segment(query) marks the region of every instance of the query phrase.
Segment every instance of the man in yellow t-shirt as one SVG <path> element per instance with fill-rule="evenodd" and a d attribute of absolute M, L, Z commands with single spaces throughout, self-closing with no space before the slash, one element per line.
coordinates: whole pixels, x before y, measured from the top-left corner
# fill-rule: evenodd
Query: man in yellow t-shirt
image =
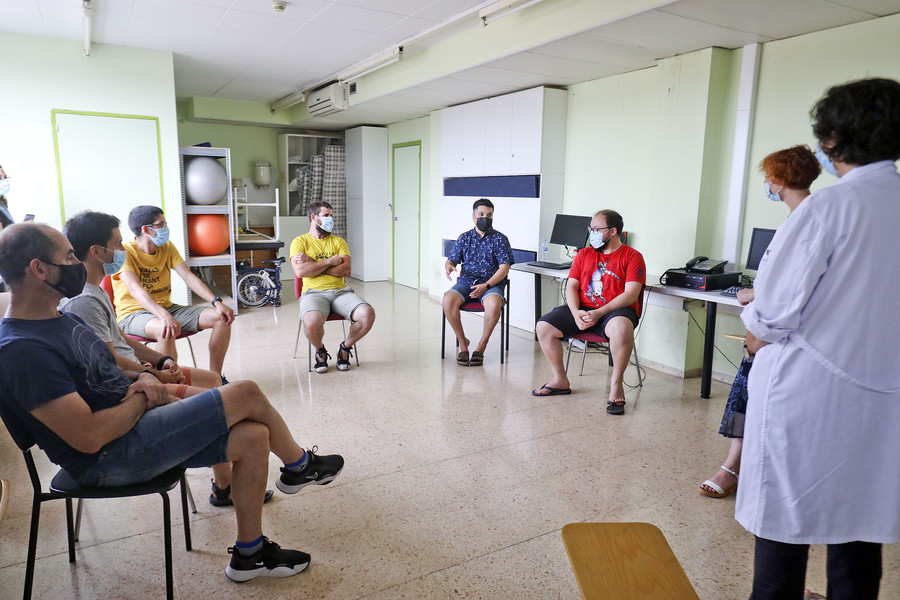
<path fill-rule="evenodd" d="M 225 355 L 229 346 L 231 325 L 234 319 L 233 311 L 195 275 L 191 271 L 173 244 L 168 241 L 169 232 L 163 211 L 155 206 L 138 206 L 129 213 L 129 226 L 136 238 L 124 244 L 126 259 L 119 273 L 112 278 L 118 324 L 125 333 L 142 336 L 157 341 L 157 351 L 177 360 L 175 340 L 182 330 L 190 332 L 212 329 L 209 344 L 209 370 L 221 375 Z M 174 269 L 193 292 L 211 304 L 207 306 L 181 306 L 171 302 L 171 273 Z"/>
<path fill-rule="evenodd" d="M 334 224 L 331 205 L 323 200 L 310 203 L 307 211 L 310 221 L 310 232 L 294 238 L 290 248 L 291 263 L 295 276 L 303 280 L 303 293 L 300 299 L 300 312 L 307 338 L 316 349 L 315 366 L 316 373 L 325 373 L 328 369 L 329 355 L 323 344 L 324 324 L 330 313 L 335 312 L 352 322 L 347 338 L 340 344 L 337 354 L 337 369 L 343 371 L 350 368 L 349 359 L 354 346 L 372 327 L 375 317 L 374 309 L 351 288 L 346 286 L 345 277 L 351 274 L 351 259 L 349 249 L 345 240 L 331 234 Z"/>

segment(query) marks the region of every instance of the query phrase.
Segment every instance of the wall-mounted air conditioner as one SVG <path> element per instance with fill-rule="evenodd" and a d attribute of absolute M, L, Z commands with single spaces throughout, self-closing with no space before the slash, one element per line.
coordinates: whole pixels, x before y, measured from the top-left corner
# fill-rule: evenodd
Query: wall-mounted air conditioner
<path fill-rule="evenodd" d="M 338 111 L 347 109 L 349 105 L 348 93 L 347 86 L 337 82 L 309 93 L 307 100 L 307 108 L 309 113 L 314 116 L 322 116 L 334 113 Z"/>

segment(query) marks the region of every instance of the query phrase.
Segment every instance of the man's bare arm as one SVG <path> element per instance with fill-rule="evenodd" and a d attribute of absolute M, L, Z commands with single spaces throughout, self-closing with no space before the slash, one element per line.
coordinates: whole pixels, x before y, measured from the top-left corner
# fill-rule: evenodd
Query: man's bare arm
<path fill-rule="evenodd" d="M 77 392 L 54 399 L 34 409 L 31 414 L 74 449 L 80 452 L 90 454 L 96 453 L 106 444 L 124 435 L 131 430 L 148 408 L 147 397 L 141 393 L 136 393 L 125 398 L 119 405 L 92 413 L 90 408 Z"/>
<path fill-rule="evenodd" d="M 596 312 L 598 316 L 602 316 L 617 309 L 630 306 L 637 302 L 644 284 L 636 281 L 626 282 L 623 292 L 617 296 L 612 300 L 600 308 L 596 309 L 590 312 Z"/>
<path fill-rule="evenodd" d="M 347 277 L 351 275 L 351 257 L 344 255 L 337 255 L 341 260 L 341 264 L 330 267 L 322 273 L 336 277 Z"/>
<path fill-rule="evenodd" d="M 302 252 L 291 258 L 291 263 L 294 273 L 298 278 L 307 277 L 314 277 L 324 273 L 330 268 L 338 266 L 343 262 L 340 256 L 336 255 L 326 259 L 315 261 Z"/>

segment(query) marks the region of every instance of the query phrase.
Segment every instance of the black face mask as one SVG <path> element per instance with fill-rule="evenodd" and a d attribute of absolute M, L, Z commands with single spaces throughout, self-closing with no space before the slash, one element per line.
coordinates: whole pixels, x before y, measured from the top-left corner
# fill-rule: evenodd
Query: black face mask
<path fill-rule="evenodd" d="M 486 217 L 481 217 L 476 219 L 476 225 L 479 230 L 486 233 L 492 228 L 492 218 Z"/>
<path fill-rule="evenodd" d="M 57 264 L 47 261 L 43 261 L 60 269 L 60 276 L 58 282 L 54 284 L 47 281 L 46 283 L 67 298 L 71 298 L 77 296 L 82 293 L 86 280 L 87 275 L 85 266 L 81 263 L 73 264 Z"/>

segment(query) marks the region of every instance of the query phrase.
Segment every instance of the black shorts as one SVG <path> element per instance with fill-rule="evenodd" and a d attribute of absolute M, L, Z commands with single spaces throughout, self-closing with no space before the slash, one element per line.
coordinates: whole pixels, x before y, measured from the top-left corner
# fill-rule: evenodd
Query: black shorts
<path fill-rule="evenodd" d="M 571 312 L 567 304 L 555 308 L 548 313 L 542 316 L 539 320 L 548 323 L 561 331 L 564 337 L 568 337 L 583 331 L 589 331 L 607 337 L 605 333 L 605 325 L 613 318 L 619 316 L 623 316 L 631 320 L 635 328 L 638 323 L 638 317 L 636 311 L 631 307 L 627 307 L 616 309 L 602 316 L 600 320 L 593 326 L 585 330 L 579 329 Z M 595 310 L 591 307 L 581 306 L 582 310 Z"/>

